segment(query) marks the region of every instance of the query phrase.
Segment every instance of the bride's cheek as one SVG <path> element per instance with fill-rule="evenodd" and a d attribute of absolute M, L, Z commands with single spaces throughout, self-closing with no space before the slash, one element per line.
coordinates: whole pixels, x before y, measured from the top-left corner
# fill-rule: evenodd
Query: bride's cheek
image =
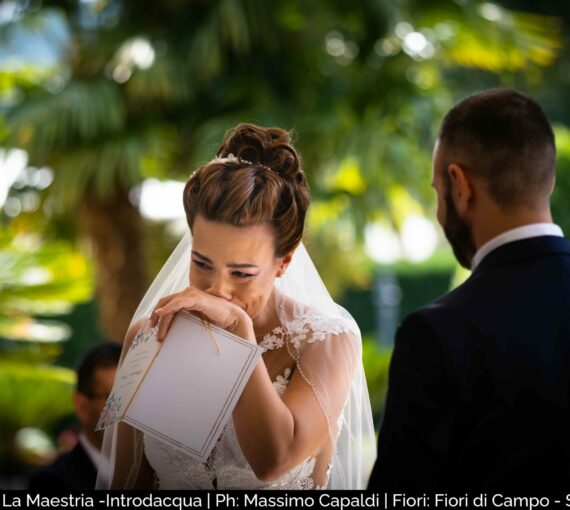
<path fill-rule="evenodd" d="M 199 290 L 205 291 L 207 289 L 207 285 L 202 276 L 197 273 L 198 272 L 193 271 L 190 275 L 190 284 L 194 287 Z"/>
<path fill-rule="evenodd" d="M 247 300 L 242 299 L 240 296 L 236 296 L 234 295 L 231 300 L 230 302 L 231 302 L 236 305 L 247 313 L 249 314 L 249 306 Z"/>
<path fill-rule="evenodd" d="M 235 298 L 234 298 L 233 302 L 241 308 L 252 318 L 258 311 L 256 305 L 256 300 L 249 296 L 240 296 Z"/>
<path fill-rule="evenodd" d="M 254 300 L 252 304 L 252 312 L 251 316 L 253 316 L 259 314 L 264 308 L 268 301 L 268 297 L 267 299 L 264 295 L 257 295 Z"/>

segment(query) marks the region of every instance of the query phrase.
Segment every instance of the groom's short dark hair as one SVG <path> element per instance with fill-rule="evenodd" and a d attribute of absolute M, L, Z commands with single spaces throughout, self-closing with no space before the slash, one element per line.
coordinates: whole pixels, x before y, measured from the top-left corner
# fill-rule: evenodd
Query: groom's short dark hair
<path fill-rule="evenodd" d="M 445 167 L 452 163 L 457 163 L 467 171 L 486 180 L 491 197 L 500 205 L 507 207 L 516 207 L 535 204 L 536 200 L 548 199 L 555 174 L 555 162 L 556 156 L 554 134 L 549 121 L 541 107 L 529 97 L 517 91 L 506 89 L 495 89 L 467 97 L 454 106 L 444 118 L 438 137 Z"/>

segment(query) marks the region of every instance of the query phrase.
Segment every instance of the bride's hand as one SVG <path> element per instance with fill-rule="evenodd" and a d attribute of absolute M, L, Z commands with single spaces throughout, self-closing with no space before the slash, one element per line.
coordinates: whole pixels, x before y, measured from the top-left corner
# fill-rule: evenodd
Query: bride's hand
<path fill-rule="evenodd" d="M 244 310 L 234 303 L 210 294 L 191 286 L 178 293 L 160 299 L 151 315 L 151 326 L 154 327 L 158 323 L 157 341 L 162 342 L 166 336 L 176 313 L 183 309 L 194 312 L 205 317 L 220 327 L 249 341 L 256 343 L 251 319 Z"/>

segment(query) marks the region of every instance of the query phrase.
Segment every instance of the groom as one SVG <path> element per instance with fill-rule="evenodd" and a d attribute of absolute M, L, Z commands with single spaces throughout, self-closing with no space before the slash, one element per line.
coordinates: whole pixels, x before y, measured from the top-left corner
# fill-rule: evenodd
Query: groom
<path fill-rule="evenodd" d="M 391 366 L 385 416 L 379 436 L 377 459 L 368 488 L 384 491 L 457 490 L 509 490 L 526 494 L 541 489 L 567 489 L 570 485 L 570 243 L 564 239 L 561 229 L 552 223 L 549 200 L 555 181 L 555 146 L 552 128 L 540 106 L 527 96 L 511 90 L 494 90 L 470 96 L 456 105 L 443 120 L 434 151 L 432 184 L 437 194 L 437 217 L 460 264 L 472 270 L 470 278 L 460 287 L 407 317 L 398 330 Z"/>

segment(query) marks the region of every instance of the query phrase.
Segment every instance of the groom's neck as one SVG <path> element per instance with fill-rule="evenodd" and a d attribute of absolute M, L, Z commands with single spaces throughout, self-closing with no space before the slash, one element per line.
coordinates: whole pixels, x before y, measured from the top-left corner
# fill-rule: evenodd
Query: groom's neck
<path fill-rule="evenodd" d="M 477 250 L 487 242 L 501 234 L 510 230 L 527 225 L 538 223 L 553 223 L 549 205 L 535 208 L 527 206 L 506 209 L 500 207 L 496 205 L 481 210 L 473 219 L 471 223 L 473 236 Z"/>

